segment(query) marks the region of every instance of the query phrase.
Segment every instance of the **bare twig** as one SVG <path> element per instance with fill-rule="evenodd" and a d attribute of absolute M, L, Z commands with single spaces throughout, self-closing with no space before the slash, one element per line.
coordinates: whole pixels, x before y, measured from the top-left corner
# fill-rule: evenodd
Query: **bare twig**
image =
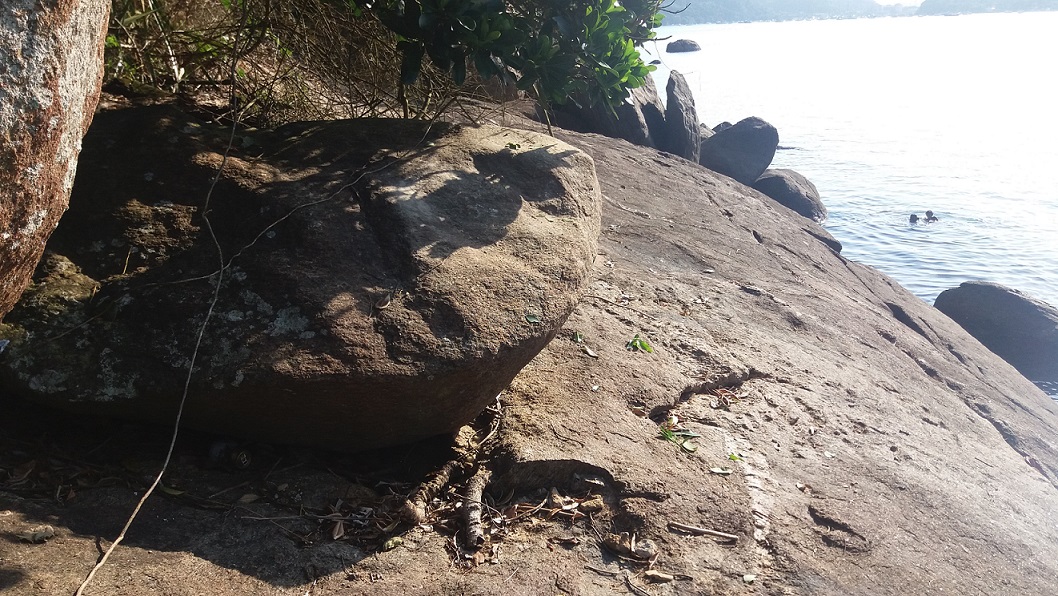
<path fill-rule="evenodd" d="M 634 593 L 638 596 L 650 596 L 650 593 L 644 589 L 636 585 L 632 581 L 632 576 L 626 572 L 625 577 L 625 581 L 628 588 Z"/>
<path fill-rule="evenodd" d="M 705 535 L 730 541 L 737 541 L 739 536 L 715 530 L 708 529 L 670 521 L 667 526 L 672 529 L 681 531 L 696 535 Z"/>
<path fill-rule="evenodd" d="M 598 574 L 613 577 L 620 575 L 619 571 L 611 571 L 603 569 L 598 568 L 590 565 L 585 565 L 584 568 L 594 572 Z"/>
<path fill-rule="evenodd" d="M 199 329 L 189 363 L 182 394 L 176 414 L 169 446 L 163 463 L 152 483 L 139 500 L 119 534 L 99 559 L 75 592 L 75 596 L 81 596 L 96 574 L 105 564 L 116 548 L 120 544 L 145 503 L 159 485 L 170 463 L 178 436 L 181 422 L 203 337 L 219 298 L 220 291 L 223 281 L 223 273 L 224 259 L 223 250 L 215 234 L 208 216 L 210 200 L 229 157 L 239 124 L 237 120 L 233 120 L 230 136 L 220 166 L 214 176 L 206 195 L 203 210 L 203 219 L 217 252 L 217 257 L 221 268 L 218 273 L 212 298 L 203 321 Z M 233 79 L 235 75 L 235 62 L 233 57 L 231 68 Z"/>

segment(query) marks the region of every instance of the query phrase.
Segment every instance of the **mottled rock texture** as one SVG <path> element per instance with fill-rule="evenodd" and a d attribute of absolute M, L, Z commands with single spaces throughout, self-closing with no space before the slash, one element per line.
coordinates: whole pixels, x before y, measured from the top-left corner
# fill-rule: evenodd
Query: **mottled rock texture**
<path fill-rule="evenodd" d="M 47 241 L 68 204 L 82 138 L 91 121 L 99 93 L 102 73 L 103 44 L 110 4 L 109 0 L 5 0 L 0 11 L 0 182 L 0 320 L 10 310 L 30 280 Z"/>
<path fill-rule="evenodd" d="M 355 450 L 406 442 L 458 429 L 494 400 L 519 370 L 554 336 L 578 300 L 594 262 L 599 226 L 599 191 L 590 157 L 545 135 L 522 131 L 381 120 L 297 124 L 240 136 L 209 201 L 209 215 L 220 256 L 202 217 L 205 200 L 224 153 L 228 132 L 196 122 L 168 104 L 100 113 L 88 137 L 71 209 L 54 238 L 46 265 L 0 334 L 13 340 L 0 364 L 7 388 L 41 402 L 86 411 L 160 421 L 171 419 L 223 264 L 218 297 L 197 358 L 185 419 L 187 426 L 252 438 Z"/>

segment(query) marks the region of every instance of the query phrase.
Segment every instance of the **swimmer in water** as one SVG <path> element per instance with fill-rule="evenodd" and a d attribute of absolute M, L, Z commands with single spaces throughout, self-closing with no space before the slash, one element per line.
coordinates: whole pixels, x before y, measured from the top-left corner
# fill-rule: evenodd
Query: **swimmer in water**
<path fill-rule="evenodd" d="M 919 220 L 919 216 L 916 214 L 911 214 L 909 219 L 909 223 L 912 224 L 917 224 Z"/>
<path fill-rule="evenodd" d="M 930 209 L 925 212 L 925 220 L 927 223 L 931 223 L 939 221 L 939 217 L 938 219 Z"/>

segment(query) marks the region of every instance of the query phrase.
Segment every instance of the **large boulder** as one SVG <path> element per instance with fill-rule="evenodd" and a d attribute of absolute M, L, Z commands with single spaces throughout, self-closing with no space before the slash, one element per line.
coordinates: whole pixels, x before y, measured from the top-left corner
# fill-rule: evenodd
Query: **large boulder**
<path fill-rule="evenodd" d="M 676 71 L 672 71 L 666 87 L 667 97 L 665 116 L 666 128 L 658 148 L 692 161 L 698 162 L 701 142 L 701 131 L 692 92 L 683 75 Z"/>
<path fill-rule="evenodd" d="M 110 0 L 8 0 L 0 12 L 0 131 L 0 249 L 0 321 L 24 291 L 51 235 L 68 203 L 82 137 L 91 121 L 100 90 L 104 38 L 106 34 Z"/>
<path fill-rule="evenodd" d="M 935 594 L 1058 594 L 1058 441 L 1058 405 L 949 319 L 878 271 L 842 257 L 821 241 L 822 228 L 741 184 L 680 158 L 603 136 L 555 131 L 562 139 L 593 155 L 606 206 L 591 288 L 558 335 L 516 378 L 477 428 L 488 438 L 476 475 L 435 493 L 428 524 L 390 526 L 402 501 L 420 482 L 441 486 L 426 470 L 436 470 L 451 454 L 432 443 L 355 458 L 261 447 L 256 468 L 237 474 L 206 471 L 193 441 L 181 441 L 166 487 L 186 494 L 151 501 L 122 553 L 120 568 L 103 568 L 91 593 L 146 594 L 168 585 L 178 594 L 306 593 L 394 595 L 547 593 L 611 596 L 616 593 L 931 596 Z M 0 591 L 69 595 L 81 584 L 86 559 L 121 528 L 145 485 L 129 472 L 116 484 L 96 480 L 147 458 L 157 430 L 71 425 L 58 416 L 29 417 L 5 407 L 0 418 L 0 481 L 11 487 L 0 492 L 0 535 L 31 537 L 45 519 L 57 537 L 40 546 L 0 539 Z M 487 494 L 503 505 L 482 518 L 485 545 L 466 547 L 465 533 L 450 531 L 489 473 Z M 112 249 L 120 272 L 128 252 Z M 69 487 L 71 472 L 77 474 L 76 499 Z M 623 573 L 652 566 L 652 573 Z M 485 435 L 498 413 L 503 420 Z"/>
<path fill-rule="evenodd" d="M 600 195 L 590 157 L 546 135 L 487 126 L 479 128 L 389 120 L 301 123 L 239 136 L 208 202 L 209 229 L 202 215 L 228 140 L 224 129 L 196 122 L 169 105 L 101 112 L 87 138 L 71 210 L 49 246 L 51 252 L 35 282 L 0 331 L 11 342 L 0 359 L 0 375 L 10 392 L 68 409 L 171 422 L 190 363 L 195 362 L 184 421 L 192 427 L 244 437 L 355 450 L 400 443 L 455 430 L 492 402 L 521 368 L 552 339 L 577 302 L 593 267 L 599 230 Z M 212 313 L 196 355 L 196 338 L 208 312 Z"/>
<path fill-rule="evenodd" d="M 637 145 L 652 147 L 658 147 L 660 138 L 665 134 L 665 110 L 652 77 L 646 77 L 643 86 L 630 90 L 629 95 L 623 103 L 612 108 L 602 104 L 591 106 L 579 106 L 571 102 L 555 108 L 553 123 L 565 129 L 601 134 L 609 137 L 623 139 Z"/>
<path fill-rule="evenodd" d="M 1001 357 L 1030 379 L 1038 381 L 1058 381 L 1058 309 L 1044 302 L 999 284 L 980 281 L 970 281 L 942 292 L 935 301 L 934 306 L 956 322 L 994 353 Z"/>
<path fill-rule="evenodd" d="M 827 211 L 814 184 L 801 174 L 789 169 L 768 169 L 753 183 L 752 187 L 803 216 L 818 222 L 824 221 L 827 216 Z"/>
<path fill-rule="evenodd" d="M 700 51 L 701 49 L 700 45 L 695 41 L 686 39 L 679 39 L 666 44 L 666 52 L 671 53 L 680 53 Z"/>
<path fill-rule="evenodd" d="M 752 185 L 770 165 L 778 145 L 778 132 L 771 124 L 757 117 L 748 117 L 729 127 L 716 127 L 714 135 L 702 140 L 699 163 L 712 170 L 730 177 L 748 186 Z"/>

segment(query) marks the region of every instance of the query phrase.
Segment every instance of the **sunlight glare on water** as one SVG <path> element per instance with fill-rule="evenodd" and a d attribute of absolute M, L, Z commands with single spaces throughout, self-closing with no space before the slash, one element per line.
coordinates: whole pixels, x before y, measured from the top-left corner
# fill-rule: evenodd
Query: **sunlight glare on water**
<path fill-rule="evenodd" d="M 655 75 L 663 95 L 670 68 L 683 73 L 694 93 L 700 119 L 709 125 L 758 115 L 778 128 L 781 142 L 772 167 L 788 167 L 804 174 L 817 186 L 831 214 L 826 226 L 844 245 L 844 256 L 879 268 L 930 303 L 940 291 L 974 279 L 995 281 L 1058 305 L 1058 189 L 1049 180 L 1058 167 L 1058 111 L 1053 76 L 1058 47 L 1058 12 L 662 27 L 659 37 L 694 39 L 703 51 L 686 54 L 664 54 L 664 41 L 646 48 L 663 61 Z M 942 221 L 929 225 L 908 225 L 908 215 L 933 209 Z"/>

